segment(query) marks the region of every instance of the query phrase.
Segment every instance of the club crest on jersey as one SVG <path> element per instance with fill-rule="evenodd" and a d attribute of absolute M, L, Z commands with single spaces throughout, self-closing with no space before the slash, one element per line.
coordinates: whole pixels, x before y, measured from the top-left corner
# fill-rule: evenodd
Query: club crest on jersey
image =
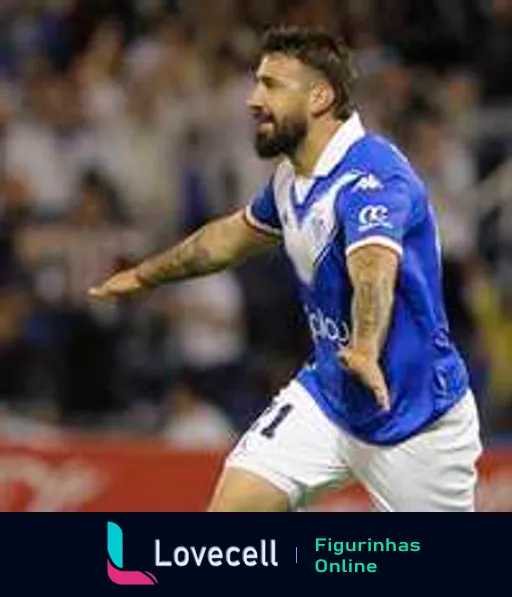
<path fill-rule="evenodd" d="M 318 243 L 323 243 L 326 239 L 329 233 L 326 223 L 319 214 L 314 214 L 311 218 L 310 224 L 312 229 L 312 233 L 315 241 Z"/>

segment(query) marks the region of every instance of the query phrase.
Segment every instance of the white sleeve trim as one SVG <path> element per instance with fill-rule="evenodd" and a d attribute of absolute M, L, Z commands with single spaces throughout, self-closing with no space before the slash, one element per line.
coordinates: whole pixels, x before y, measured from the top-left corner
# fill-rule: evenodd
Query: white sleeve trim
<path fill-rule="evenodd" d="M 403 256 L 403 248 L 398 242 L 393 240 L 388 237 L 384 236 L 371 236 L 355 242 L 348 246 L 345 251 L 345 254 L 348 255 L 355 250 L 368 245 L 378 245 L 386 247 L 396 252 L 399 256 Z"/>
<path fill-rule="evenodd" d="M 253 216 L 250 206 L 247 206 L 245 210 L 245 216 L 248 224 L 252 227 L 258 230 L 278 237 L 282 237 L 282 231 L 262 222 Z"/>

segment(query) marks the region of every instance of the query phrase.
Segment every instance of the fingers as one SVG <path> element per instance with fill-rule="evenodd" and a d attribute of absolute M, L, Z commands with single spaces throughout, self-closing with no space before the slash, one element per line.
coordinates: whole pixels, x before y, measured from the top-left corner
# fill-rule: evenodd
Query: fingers
<path fill-rule="evenodd" d="M 386 411 L 390 411 L 390 400 L 389 393 L 385 379 L 381 369 L 377 363 L 370 360 L 364 370 L 363 379 L 366 375 L 366 379 L 361 380 L 366 383 L 374 393 L 377 402 L 382 409 Z"/>
<path fill-rule="evenodd" d="M 88 296 L 92 298 L 99 299 L 105 298 L 109 296 L 110 294 L 108 290 L 103 287 L 93 287 L 88 290 Z"/>
<path fill-rule="evenodd" d="M 378 365 L 372 363 L 366 368 L 360 372 L 356 371 L 354 372 L 359 376 L 361 381 L 374 393 L 377 403 L 383 410 L 388 411 L 390 410 L 390 401 L 388 389 L 383 375 Z"/>
<path fill-rule="evenodd" d="M 378 376 L 376 372 L 376 377 L 381 377 L 383 379 L 376 379 L 372 384 L 371 388 L 376 398 L 378 405 L 385 411 L 390 411 L 390 399 L 388 390 L 382 375 L 379 370 Z"/>
<path fill-rule="evenodd" d="M 108 281 L 99 286 L 90 287 L 87 292 L 88 296 L 95 299 L 106 299 L 115 297 L 119 294 L 119 290 L 116 286 L 112 284 L 110 280 L 106 280 Z"/>
<path fill-rule="evenodd" d="M 140 289 L 124 271 L 106 280 L 103 284 L 89 288 L 87 293 L 90 298 L 99 299 L 121 298 L 134 293 Z"/>
<path fill-rule="evenodd" d="M 357 376 L 363 384 L 367 386 L 373 393 L 379 407 L 386 411 L 390 411 L 390 397 L 385 378 L 377 362 L 362 354 L 347 349 L 340 354 L 340 358 L 342 363 L 346 368 Z"/>

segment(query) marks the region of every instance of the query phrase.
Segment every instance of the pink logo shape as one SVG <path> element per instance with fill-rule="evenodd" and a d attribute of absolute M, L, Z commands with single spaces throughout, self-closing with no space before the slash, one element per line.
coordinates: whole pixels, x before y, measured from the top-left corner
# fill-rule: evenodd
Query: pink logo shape
<path fill-rule="evenodd" d="M 152 585 L 157 584 L 157 579 L 150 572 L 121 570 L 117 568 L 107 559 L 107 565 L 108 575 L 111 581 L 119 585 Z"/>

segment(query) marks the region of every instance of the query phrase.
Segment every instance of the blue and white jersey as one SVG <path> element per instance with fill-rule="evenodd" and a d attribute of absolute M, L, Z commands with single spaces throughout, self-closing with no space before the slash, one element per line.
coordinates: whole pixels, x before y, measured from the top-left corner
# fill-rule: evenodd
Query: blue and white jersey
<path fill-rule="evenodd" d="M 315 348 L 315 360 L 298 373 L 297 379 L 310 393 L 329 418 L 356 437 L 373 444 L 395 444 L 420 431 L 445 412 L 468 391 L 468 375 L 464 364 L 451 339 L 443 302 L 439 243 L 434 215 L 425 186 L 406 159 L 395 146 L 383 138 L 365 131 L 358 116 L 354 114 L 335 134 L 319 159 L 311 179 L 297 178 L 288 159 L 279 164 L 270 183 L 246 209 L 247 222 L 258 228 L 283 237 L 285 248 L 294 268 Z M 369 244 L 383 245 L 395 251 L 401 257 L 391 324 L 381 358 L 381 362 L 391 395 L 391 410 L 387 413 L 379 408 L 373 394 L 340 365 L 337 353 L 350 342 L 352 288 L 347 269 L 347 256 L 356 249 Z"/>

